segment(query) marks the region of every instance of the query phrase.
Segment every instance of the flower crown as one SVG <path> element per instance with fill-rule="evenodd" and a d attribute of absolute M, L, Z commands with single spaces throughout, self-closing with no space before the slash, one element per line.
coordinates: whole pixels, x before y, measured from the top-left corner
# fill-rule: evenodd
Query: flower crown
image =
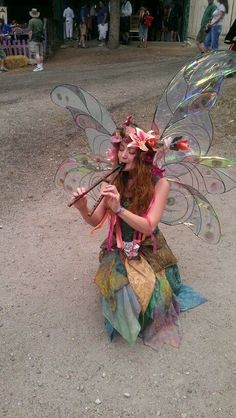
<path fill-rule="evenodd" d="M 164 140 L 164 141 L 160 139 L 160 135 L 158 130 L 151 130 L 147 132 L 144 131 L 138 127 L 132 122 L 133 116 L 129 115 L 126 120 L 122 122 L 122 128 L 117 130 L 111 137 L 111 142 L 113 145 L 118 144 L 128 138 L 132 141 L 128 145 L 128 147 L 133 147 L 138 148 L 145 153 L 151 151 L 155 153 L 158 149 L 164 146 L 166 150 L 167 149 L 179 151 L 188 151 L 189 147 L 188 141 L 181 136 L 176 137 L 174 138 L 170 137 Z"/>

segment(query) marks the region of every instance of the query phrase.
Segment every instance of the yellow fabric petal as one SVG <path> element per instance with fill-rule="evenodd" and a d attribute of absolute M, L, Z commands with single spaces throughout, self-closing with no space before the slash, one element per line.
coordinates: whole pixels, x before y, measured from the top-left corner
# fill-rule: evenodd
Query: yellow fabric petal
<path fill-rule="evenodd" d="M 155 275 L 151 267 L 147 261 L 141 256 L 140 259 L 125 259 L 125 265 L 127 272 L 129 282 L 141 306 L 143 314 L 147 308 L 153 292 L 155 284 L 155 279 L 156 281 Z"/>

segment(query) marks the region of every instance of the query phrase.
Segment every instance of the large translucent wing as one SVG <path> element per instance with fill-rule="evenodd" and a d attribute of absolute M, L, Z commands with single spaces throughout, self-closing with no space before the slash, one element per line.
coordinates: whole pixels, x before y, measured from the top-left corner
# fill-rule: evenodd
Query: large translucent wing
<path fill-rule="evenodd" d="M 203 195 L 210 194 L 221 194 L 229 191 L 236 187 L 236 161 L 220 157 L 212 157 L 208 156 L 204 157 L 194 157 L 190 156 L 184 158 L 181 162 L 177 163 L 169 164 L 165 166 L 165 174 L 169 179 L 173 179 L 190 186 L 197 190 Z"/>
<path fill-rule="evenodd" d="M 187 226 L 192 230 L 194 234 L 201 238 L 208 243 L 216 243 L 220 240 L 221 232 L 219 220 L 210 202 L 197 190 L 192 187 L 177 181 L 170 180 L 170 191 L 167 203 L 161 222 L 170 225 L 174 225 L 183 224 Z"/>
<path fill-rule="evenodd" d="M 234 52 L 227 50 L 223 51 L 221 50 L 202 55 L 193 60 L 184 67 L 184 77 L 189 83 L 188 96 L 191 96 L 193 92 L 197 88 L 203 91 L 209 90 L 208 85 L 212 80 L 222 78 L 220 77 L 225 77 L 230 74 L 234 74 L 236 71 L 236 55 Z"/>
<path fill-rule="evenodd" d="M 109 148 L 110 146 L 110 137 L 116 128 L 115 124 L 112 119 L 110 114 L 104 106 L 93 96 L 81 88 L 73 85 L 62 85 L 55 87 L 51 93 L 51 97 L 54 103 L 69 110 L 71 113 L 78 127 L 82 129 L 86 134 L 89 147 L 93 154 L 104 156 Z"/>
<path fill-rule="evenodd" d="M 202 119 L 206 124 L 207 118 L 209 121 L 205 126 L 207 128 L 211 126 L 210 118 L 208 114 L 209 110 L 215 105 L 220 89 L 221 84 L 225 76 L 236 71 L 236 53 L 229 51 L 216 51 L 209 54 L 206 54 L 193 60 L 179 71 L 166 88 L 156 110 L 153 121 L 153 129 L 158 127 L 162 137 L 167 136 L 167 132 L 170 128 L 174 132 L 175 128 L 175 124 L 182 124 L 184 135 L 184 124 L 188 122 L 189 117 L 194 116 L 196 124 L 202 125 Z M 198 141 L 203 156 L 211 143 L 211 131 L 204 141 L 204 138 Z"/>
<path fill-rule="evenodd" d="M 189 150 L 186 152 L 181 152 L 171 151 L 165 154 L 164 160 L 165 164 L 175 161 L 175 162 L 180 161 L 187 155 L 199 156 L 203 156 L 207 154 L 212 142 L 213 134 L 213 127 L 211 119 L 208 112 L 203 113 L 205 114 L 197 115 L 189 115 L 184 119 L 177 122 L 172 125 L 164 131 L 163 140 L 169 137 L 181 136 L 188 140 L 189 146 Z"/>
<path fill-rule="evenodd" d="M 81 154 L 78 157 L 65 160 L 61 163 L 59 167 L 55 176 L 55 184 L 60 187 L 63 187 L 67 194 L 70 199 L 73 192 L 79 187 L 85 187 L 86 190 L 90 189 L 93 186 L 101 179 L 110 172 L 111 166 L 109 163 L 105 162 L 97 161 L 96 157 Z M 92 200 L 96 200 L 100 193 L 100 184 L 95 187 L 89 192 L 88 197 Z"/>

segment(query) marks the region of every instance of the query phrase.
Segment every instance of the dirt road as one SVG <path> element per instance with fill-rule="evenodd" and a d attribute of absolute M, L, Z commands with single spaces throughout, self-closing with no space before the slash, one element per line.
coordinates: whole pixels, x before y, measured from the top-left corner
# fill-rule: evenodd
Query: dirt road
<path fill-rule="evenodd" d="M 31 67 L 0 75 L 1 174 L 0 179 L 1 196 L 0 229 L 1 246 L 0 325 L 1 346 L 0 353 L 0 418 L 130 418 L 228 418 L 236 416 L 236 388 L 235 253 L 235 192 L 212 199 L 222 223 L 222 238 L 218 246 L 210 246 L 199 240 L 185 227 L 162 227 L 171 246 L 178 257 L 183 280 L 206 295 L 208 302 L 197 309 L 181 315 L 183 342 L 179 350 L 166 346 L 157 353 L 138 342 L 135 347 L 130 347 L 119 338 L 110 344 L 103 328 L 98 291 L 92 282 L 97 266 L 98 246 L 106 231 L 101 231 L 91 238 L 89 226 L 84 225 L 75 209 L 68 209 L 63 194 L 54 188 L 53 177 L 59 162 L 84 144 L 69 114 L 54 105 L 50 99 L 50 92 L 56 84 L 65 83 L 81 85 L 108 107 L 117 123 L 133 113 L 137 122 L 146 128 L 150 127 L 155 106 L 165 86 L 180 67 L 197 53 L 194 48 L 184 48 L 178 45 L 164 45 L 152 44 L 144 51 L 133 46 L 122 47 L 117 51 L 95 48 L 84 50 L 73 48 L 61 50 L 45 64 L 45 72 L 33 73 Z M 235 79 L 226 79 L 222 97 L 214 111 L 215 141 L 212 152 L 236 158 Z"/>

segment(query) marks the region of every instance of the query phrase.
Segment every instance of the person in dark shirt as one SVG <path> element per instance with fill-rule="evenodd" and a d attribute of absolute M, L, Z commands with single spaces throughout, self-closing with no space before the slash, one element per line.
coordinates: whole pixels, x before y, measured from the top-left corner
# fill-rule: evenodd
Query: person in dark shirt
<path fill-rule="evenodd" d="M 97 19 L 99 38 L 99 42 L 100 40 L 99 46 L 103 46 L 105 42 L 108 30 L 108 12 L 109 14 L 108 8 L 104 3 L 103 1 L 99 1 L 99 5 L 97 13 Z"/>
<path fill-rule="evenodd" d="M 206 28 L 209 22 L 211 21 L 213 13 L 216 9 L 218 7 L 214 4 L 214 0 L 208 0 L 208 5 L 206 8 L 202 17 L 200 29 L 197 35 L 196 41 L 197 45 L 198 48 L 201 53 L 204 53 L 205 51 L 204 42 L 206 35 Z"/>
<path fill-rule="evenodd" d="M 9 35 L 11 31 L 11 25 L 5 23 L 4 19 L 2 18 L 0 18 L 0 34 L 5 35 Z"/>
<path fill-rule="evenodd" d="M 87 34 L 87 29 L 88 18 L 89 14 L 87 5 L 85 4 L 81 7 L 80 12 L 80 16 L 79 21 L 80 19 L 79 26 L 79 46 L 83 48 L 85 48 L 85 41 Z"/>
<path fill-rule="evenodd" d="M 30 51 L 35 57 L 37 65 L 35 69 L 32 71 L 36 72 L 43 71 L 43 41 L 44 37 L 43 24 L 42 20 L 40 18 L 39 19 L 40 13 L 37 9 L 33 8 L 29 13 L 31 17 L 29 21 L 28 27 L 29 31 Z"/>

